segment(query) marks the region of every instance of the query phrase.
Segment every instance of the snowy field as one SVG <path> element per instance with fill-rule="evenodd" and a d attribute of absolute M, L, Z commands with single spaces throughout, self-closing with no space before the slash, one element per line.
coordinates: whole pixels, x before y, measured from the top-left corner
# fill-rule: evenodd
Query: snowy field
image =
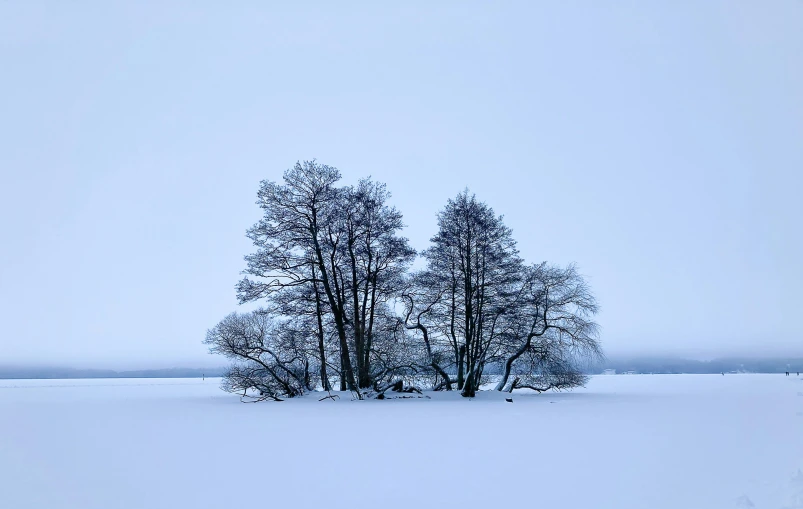
<path fill-rule="evenodd" d="M 439 392 L 430 399 L 352 402 L 346 394 L 337 402 L 308 398 L 280 403 L 245 404 L 218 389 L 219 379 L 0 380 L 0 508 L 152 509 L 265 507 L 324 508 L 571 508 L 706 509 L 746 507 L 774 509 L 803 507 L 803 438 L 803 379 L 781 375 L 619 375 L 595 377 L 585 389 L 563 394 L 514 394 L 511 404 L 499 393 L 485 393 L 470 401 Z"/>

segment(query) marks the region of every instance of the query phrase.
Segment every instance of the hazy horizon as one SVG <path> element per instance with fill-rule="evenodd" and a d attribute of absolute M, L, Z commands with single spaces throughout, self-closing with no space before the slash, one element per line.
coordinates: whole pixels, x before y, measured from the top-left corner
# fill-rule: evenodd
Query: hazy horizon
<path fill-rule="evenodd" d="M 150 362 L 126 361 L 117 360 L 109 362 L 95 361 L 79 361 L 68 363 L 56 361 L 52 362 L 28 362 L 24 361 L 10 362 L 0 362 L 0 368 L 29 369 L 64 369 L 87 370 L 135 371 L 150 370 L 187 369 L 208 369 L 213 370 L 227 367 L 229 363 L 228 359 L 218 356 L 209 355 L 208 358 L 202 358 L 197 361 L 187 360 L 177 360 L 173 362 L 164 360 Z M 604 365 L 612 362 L 631 361 L 645 361 L 652 360 L 704 362 L 737 359 L 760 361 L 764 360 L 803 359 L 803 353 L 798 352 L 790 355 L 780 354 L 735 354 L 687 355 L 675 352 L 667 353 L 654 352 L 614 353 L 608 352 L 606 358 L 600 364 Z"/>
<path fill-rule="evenodd" d="M 601 342 L 608 356 L 631 355 L 803 357 L 799 286 L 803 279 L 803 199 L 803 2 L 783 0 L 770 5 L 748 2 L 582 4 L 514 2 L 299 4 L 152 2 L 129 4 L 94 3 L 85 10 L 61 3 L 11 2 L 0 4 L 0 60 L 7 76 L 0 85 L 0 164 L 4 175 L 0 193 L 0 363 L 40 363 L 81 367 L 217 366 L 226 363 L 205 353 L 204 332 L 237 307 L 234 288 L 251 247 L 244 231 L 261 217 L 255 199 L 260 179 L 277 180 L 296 160 L 313 159 L 340 168 L 346 184 L 368 175 L 388 184 L 414 249 L 425 250 L 445 201 L 467 187 L 505 217 L 527 262 L 577 263 L 600 303 Z"/>

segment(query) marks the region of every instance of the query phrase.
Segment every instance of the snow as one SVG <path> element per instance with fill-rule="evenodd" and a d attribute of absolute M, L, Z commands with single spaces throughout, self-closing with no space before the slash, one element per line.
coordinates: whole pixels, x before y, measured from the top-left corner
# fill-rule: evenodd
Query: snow
<path fill-rule="evenodd" d="M 470 401 L 448 393 L 429 394 L 432 398 L 353 402 L 346 393 L 337 401 L 317 401 L 324 394 L 280 403 L 245 404 L 218 389 L 219 379 L 0 380 L 0 508 L 81 508 L 85 509 L 265 507 L 349 507 L 414 508 L 489 507 L 705 509 L 751 507 L 758 509 L 803 509 L 803 383 L 799 377 L 779 375 L 619 375 L 594 377 L 586 388 L 569 393 L 513 394 L 513 403 L 504 402 L 505 394 L 485 393 Z"/>

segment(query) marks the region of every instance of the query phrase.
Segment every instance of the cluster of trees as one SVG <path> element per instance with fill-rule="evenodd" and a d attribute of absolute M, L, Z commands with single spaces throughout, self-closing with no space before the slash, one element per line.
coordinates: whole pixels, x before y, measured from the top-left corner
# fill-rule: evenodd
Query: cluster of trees
<path fill-rule="evenodd" d="M 361 398 L 404 386 L 425 386 L 437 390 L 457 390 L 468 398 L 490 382 L 501 392 L 525 387 L 539 391 L 574 387 L 585 382 L 580 363 L 602 357 L 594 317 L 598 307 L 588 286 L 574 266 L 560 267 L 544 263 L 528 265 L 520 257 L 511 231 L 490 207 L 465 191 L 449 201 L 438 216 L 438 231 L 422 255 L 426 267 L 414 272 L 411 265 L 418 255 L 402 235 L 403 215 L 387 203 L 390 195 L 384 184 L 365 178 L 355 186 L 338 186 L 339 170 L 315 161 L 303 161 L 284 173 L 283 183 L 262 181 L 257 202 L 264 212 L 262 219 L 247 231 L 257 250 L 246 257 L 245 277 L 236 286 L 239 303 L 261 302 L 259 310 L 231 314 L 206 333 L 211 352 L 234 360 L 224 379 L 224 389 L 260 399 L 284 399 L 320 389 L 350 391 Z"/>

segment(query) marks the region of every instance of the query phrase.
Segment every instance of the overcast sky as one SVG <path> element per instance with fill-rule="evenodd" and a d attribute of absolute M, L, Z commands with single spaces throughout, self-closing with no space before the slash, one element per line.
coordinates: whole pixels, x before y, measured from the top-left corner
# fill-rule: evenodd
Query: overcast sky
<path fill-rule="evenodd" d="M 296 160 L 314 158 L 340 169 L 347 184 L 368 175 L 387 183 L 408 225 L 405 234 L 422 250 L 436 230 L 435 215 L 448 199 L 467 186 L 507 219 L 527 261 L 578 262 L 603 307 L 598 317 L 607 354 L 656 353 L 707 357 L 735 353 L 803 355 L 802 285 L 803 281 L 803 2 L 797 0 L 677 2 L 320 2 L 88 2 L 26 1 L 0 3 L 0 362 L 109 367 L 141 367 L 223 365 L 201 345 L 206 329 L 237 307 L 234 288 L 251 247 L 243 233 L 260 215 L 254 199 L 260 179 L 277 180 Z"/>

